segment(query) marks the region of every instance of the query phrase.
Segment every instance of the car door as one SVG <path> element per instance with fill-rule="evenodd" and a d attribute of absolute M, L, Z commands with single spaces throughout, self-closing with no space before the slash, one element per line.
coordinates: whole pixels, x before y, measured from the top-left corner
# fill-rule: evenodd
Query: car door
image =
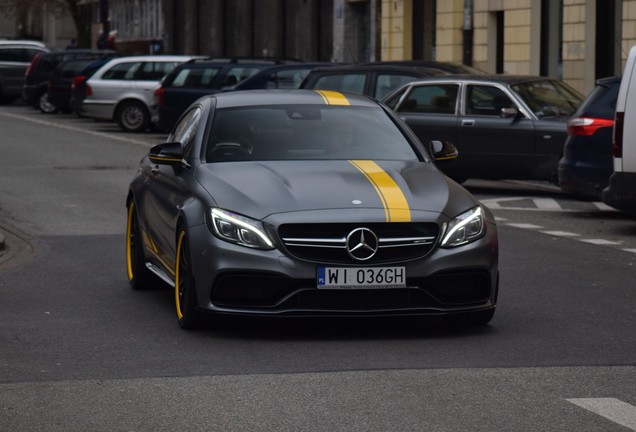
<path fill-rule="evenodd" d="M 413 131 L 422 143 L 426 146 L 433 140 L 447 141 L 454 144 L 457 140 L 457 126 L 458 118 L 456 114 L 457 104 L 457 97 L 459 93 L 459 84 L 453 83 L 418 83 L 409 87 L 396 105 L 394 110 L 407 124 Z"/>
<path fill-rule="evenodd" d="M 511 96 L 501 87 L 494 84 L 485 83 L 473 84 L 469 83 L 464 86 L 462 109 L 459 119 L 456 145 L 459 151 L 458 164 L 454 168 L 461 169 L 465 177 L 496 178 L 532 178 L 535 168 L 534 141 L 534 122 L 525 116 Z M 501 111 L 507 108 L 515 108 L 517 114 Z"/>
<path fill-rule="evenodd" d="M 172 270 L 173 260 L 175 253 L 176 222 L 179 211 L 183 204 L 191 195 L 187 187 L 187 180 L 192 173 L 186 166 L 158 165 L 148 160 L 142 167 L 144 178 L 146 193 L 142 194 L 145 198 L 145 202 L 137 204 L 143 206 L 143 213 L 147 218 L 148 222 L 146 226 L 150 235 L 155 253 L 160 259 L 160 263 Z M 176 126 L 173 133 L 168 139 L 173 142 L 180 142 L 184 148 L 184 154 L 187 159 L 199 126 L 202 111 L 200 107 L 194 107 L 182 117 Z"/>

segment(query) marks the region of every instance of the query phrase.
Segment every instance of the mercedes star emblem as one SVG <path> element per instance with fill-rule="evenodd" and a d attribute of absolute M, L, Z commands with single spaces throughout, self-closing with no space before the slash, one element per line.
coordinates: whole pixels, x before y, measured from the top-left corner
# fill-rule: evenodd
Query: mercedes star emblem
<path fill-rule="evenodd" d="M 349 233 L 346 239 L 346 246 L 348 254 L 355 260 L 364 261 L 373 257 L 377 251 L 378 247 L 378 238 L 372 231 L 366 228 L 356 228 Z"/>

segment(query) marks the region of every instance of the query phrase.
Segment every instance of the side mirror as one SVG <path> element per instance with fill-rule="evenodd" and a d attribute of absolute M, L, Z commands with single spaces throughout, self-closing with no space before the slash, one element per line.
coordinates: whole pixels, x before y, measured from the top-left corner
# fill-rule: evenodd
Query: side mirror
<path fill-rule="evenodd" d="M 151 148 L 148 154 L 149 159 L 156 164 L 167 165 L 181 165 L 183 160 L 184 154 L 182 145 L 178 142 L 169 142 L 156 145 Z"/>
<path fill-rule="evenodd" d="M 436 140 L 432 140 L 429 144 L 429 149 L 435 161 L 438 162 L 450 161 L 455 160 L 458 156 L 458 150 L 452 143 L 444 141 Z"/>
<path fill-rule="evenodd" d="M 502 118 L 506 118 L 517 117 L 519 113 L 519 111 L 515 108 L 502 108 L 501 110 L 501 114 L 500 114 Z"/>

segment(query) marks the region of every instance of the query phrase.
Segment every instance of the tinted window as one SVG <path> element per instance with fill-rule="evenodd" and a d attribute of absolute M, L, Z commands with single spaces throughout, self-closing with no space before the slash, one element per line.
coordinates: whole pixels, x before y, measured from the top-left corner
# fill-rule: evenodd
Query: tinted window
<path fill-rule="evenodd" d="M 331 74 L 319 77 L 313 88 L 320 90 L 332 90 L 360 94 L 364 94 L 366 79 L 367 74 L 361 73 L 346 73 L 344 74 Z"/>
<path fill-rule="evenodd" d="M 109 80 L 133 80 L 137 71 L 141 67 L 141 62 L 130 62 L 126 63 L 120 63 L 114 65 L 103 74 L 102 79 Z"/>
<path fill-rule="evenodd" d="M 234 85 L 244 80 L 257 73 L 261 69 L 253 67 L 238 66 L 232 67 L 227 71 L 226 75 L 223 80 L 222 87 L 226 87 Z"/>
<path fill-rule="evenodd" d="M 312 159 L 333 160 L 366 159 L 405 160 L 416 160 L 417 156 L 407 139 L 381 108 L 348 107 L 319 105 L 314 106 L 302 105 L 296 106 L 252 107 L 218 110 L 215 117 L 210 140 L 206 150 L 206 158 L 207 162 L 246 160 L 308 160 Z"/>
<path fill-rule="evenodd" d="M 267 88 L 272 89 L 297 89 L 311 70 L 311 67 L 306 69 L 302 69 L 286 70 L 275 72 L 269 75 L 267 79 Z"/>
<path fill-rule="evenodd" d="M 173 69 L 178 64 L 174 62 L 143 62 L 141 66 L 141 70 L 137 75 L 135 79 L 141 80 L 152 81 L 159 81 Z"/>
<path fill-rule="evenodd" d="M 209 68 L 184 68 L 180 70 L 172 82 L 171 86 L 174 87 L 197 88 L 210 88 L 215 77 L 222 68 L 220 67 L 211 67 Z"/>
<path fill-rule="evenodd" d="M 415 86 L 402 102 L 397 109 L 398 112 L 432 113 L 441 114 L 451 114 L 455 113 L 456 102 L 458 91 L 458 85 L 448 84 L 436 84 L 432 85 L 427 85 Z"/>
<path fill-rule="evenodd" d="M 515 104 L 502 90 L 494 86 L 478 85 L 467 85 L 466 114 L 471 115 L 501 116 L 501 110 L 504 108 L 516 108 Z"/>
<path fill-rule="evenodd" d="M 184 116 L 175 127 L 168 140 L 168 141 L 179 142 L 184 146 L 184 156 L 187 160 L 192 147 L 192 144 L 198 130 L 201 116 L 201 109 L 198 107 L 193 109 Z"/>
<path fill-rule="evenodd" d="M 27 48 L 0 48 L 0 61 L 15 62 L 21 62 L 26 63 L 31 62 L 32 58 L 41 51 Z"/>
<path fill-rule="evenodd" d="M 417 78 L 409 75 L 397 74 L 383 74 L 385 73 L 377 75 L 375 94 L 375 98 L 379 100 L 386 96 L 387 94 L 403 85 L 416 79 Z"/>

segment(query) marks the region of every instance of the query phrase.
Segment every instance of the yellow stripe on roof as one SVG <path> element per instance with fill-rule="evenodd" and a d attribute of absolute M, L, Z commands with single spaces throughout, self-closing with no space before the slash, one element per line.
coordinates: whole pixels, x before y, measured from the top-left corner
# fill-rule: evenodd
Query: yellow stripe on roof
<path fill-rule="evenodd" d="M 411 215 L 409 205 L 402 191 L 395 181 L 374 161 L 366 160 L 353 160 L 348 161 L 364 175 L 374 187 L 379 196 L 385 211 L 386 222 L 411 222 Z"/>
<path fill-rule="evenodd" d="M 341 93 L 336 91 L 324 90 L 316 90 L 317 93 L 321 95 L 326 105 L 350 105 L 350 103 L 346 97 L 346 96 Z"/>

